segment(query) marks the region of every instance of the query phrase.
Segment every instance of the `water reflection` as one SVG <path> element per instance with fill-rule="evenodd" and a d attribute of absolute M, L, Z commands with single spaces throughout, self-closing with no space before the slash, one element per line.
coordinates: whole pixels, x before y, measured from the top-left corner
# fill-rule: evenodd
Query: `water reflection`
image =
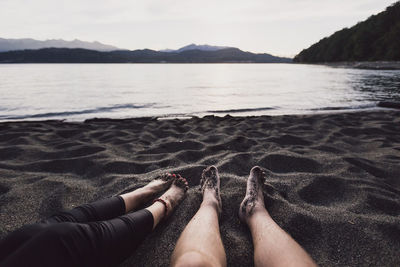
<path fill-rule="evenodd" d="M 227 114 L 242 116 L 247 115 L 271 115 L 312 113 L 316 112 L 372 108 L 379 101 L 400 101 L 400 71 L 389 71 L 345 69 L 314 65 L 277 64 L 93 64 L 2 64 L 0 68 L 0 120 L 33 119 L 57 119 L 80 120 L 96 117 L 122 118 L 127 117 L 160 116 L 194 115 L 198 116 L 214 114 L 220 116 Z"/>
<path fill-rule="evenodd" d="M 353 79 L 354 79 L 351 83 L 353 90 L 360 92 L 361 96 L 365 99 L 369 101 L 400 101 L 400 71 L 377 71 L 367 70 L 357 75 L 354 75 Z"/>

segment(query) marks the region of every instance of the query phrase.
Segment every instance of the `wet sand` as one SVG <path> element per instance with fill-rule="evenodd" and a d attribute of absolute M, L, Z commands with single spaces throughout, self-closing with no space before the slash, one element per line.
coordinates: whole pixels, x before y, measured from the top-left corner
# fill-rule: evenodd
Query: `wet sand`
<path fill-rule="evenodd" d="M 268 176 L 264 186 L 265 204 L 274 220 L 308 251 L 315 261 L 322 266 L 399 266 L 400 260 L 400 112 L 392 110 L 317 115 L 241 117 L 209 117 L 184 120 L 159 120 L 148 118 L 120 120 L 96 119 L 80 123 L 72 123 L 57 121 L 0 123 L 0 237 L 25 224 L 35 222 L 62 209 L 68 209 L 83 203 L 135 189 L 145 184 L 158 174 L 165 172 L 176 172 L 187 178 L 191 187 L 185 199 L 170 218 L 159 226 L 122 266 L 168 266 L 170 255 L 180 234 L 201 203 L 200 178 L 203 168 L 212 164 L 218 167 L 221 179 L 221 193 L 223 208 L 220 224 L 223 242 L 226 249 L 229 266 L 252 266 L 253 250 L 250 233 L 237 217 L 239 206 L 246 192 L 246 180 L 252 166 L 258 165 L 268 169 Z"/>

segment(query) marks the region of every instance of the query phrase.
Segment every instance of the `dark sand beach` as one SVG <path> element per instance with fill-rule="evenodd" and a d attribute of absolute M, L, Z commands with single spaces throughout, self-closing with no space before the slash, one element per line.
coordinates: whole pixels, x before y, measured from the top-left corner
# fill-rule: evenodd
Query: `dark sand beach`
<path fill-rule="evenodd" d="M 172 217 L 160 225 L 122 266 L 168 266 L 170 255 L 181 232 L 199 207 L 201 200 L 199 182 L 202 169 L 212 164 L 218 167 L 220 173 L 223 210 L 220 226 L 229 266 L 253 266 L 253 250 L 250 232 L 240 222 L 237 215 L 239 205 L 245 194 L 246 180 L 252 166 L 258 165 L 268 169 L 268 178 L 264 186 L 265 204 L 274 220 L 308 251 L 317 263 L 323 266 L 400 266 L 400 112 L 392 110 L 314 115 L 242 117 L 208 117 L 183 120 L 160 120 L 148 118 L 119 120 L 95 119 L 80 123 L 56 121 L 0 123 L 0 237 L 21 226 L 47 217 L 60 210 L 138 188 L 160 173 L 175 172 L 187 178 L 191 186 L 186 197 Z"/>

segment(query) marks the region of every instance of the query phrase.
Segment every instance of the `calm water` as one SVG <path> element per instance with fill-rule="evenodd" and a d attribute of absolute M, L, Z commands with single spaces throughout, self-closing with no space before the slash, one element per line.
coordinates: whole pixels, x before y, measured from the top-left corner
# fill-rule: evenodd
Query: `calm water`
<path fill-rule="evenodd" d="M 377 100 L 400 100 L 400 71 L 381 71 L 334 68 L 323 66 L 284 64 L 14 64 L 0 64 L 0 120 L 37 119 L 56 119 L 79 120 L 96 117 L 118 118 L 152 116 L 180 116 L 193 115 L 200 116 L 213 114 L 222 116 L 226 114 L 237 115 L 257 115 L 300 114 L 334 110 L 365 109 L 375 107 Z"/>

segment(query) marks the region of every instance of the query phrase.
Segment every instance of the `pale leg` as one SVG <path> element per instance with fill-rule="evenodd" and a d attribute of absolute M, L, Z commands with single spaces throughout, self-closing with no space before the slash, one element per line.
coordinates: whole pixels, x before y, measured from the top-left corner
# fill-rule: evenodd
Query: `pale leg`
<path fill-rule="evenodd" d="M 168 188 L 176 177 L 176 175 L 168 174 L 164 174 L 156 178 L 145 186 L 137 189 L 131 192 L 126 193 L 121 195 L 121 196 L 125 203 L 125 211 L 126 213 L 136 209 L 150 200 L 157 194 Z"/>
<path fill-rule="evenodd" d="M 265 178 L 265 172 L 259 167 L 254 167 L 251 171 L 248 179 L 246 195 L 240 207 L 239 212 L 240 219 L 248 225 L 252 235 L 254 247 L 254 258 L 255 266 L 317 266 L 304 249 L 289 235 L 276 224 L 265 208 L 262 188 Z"/>
<path fill-rule="evenodd" d="M 150 206 L 146 209 L 152 213 L 154 222 L 153 223 L 153 230 L 161 220 L 165 217 L 170 215 L 182 199 L 184 196 L 188 188 L 188 184 L 187 181 L 179 176 L 173 183 L 169 189 L 159 198 L 165 201 L 167 208 L 165 206 L 162 202 L 158 201 L 155 202 Z"/>
<path fill-rule="evenodd" d="M 221 203 L 219 191 L 219 178 L 217 169 L 212 165 L 203 171 L 202 178 L 203 201 L 198 211 L 191 220 L 184 230 L 179 239 L 176 246 L 171 259 L 171 266 L 226 266 L 226 257 L 225 252 L 220 235 L 218 218 L 221 211 Z"/>

